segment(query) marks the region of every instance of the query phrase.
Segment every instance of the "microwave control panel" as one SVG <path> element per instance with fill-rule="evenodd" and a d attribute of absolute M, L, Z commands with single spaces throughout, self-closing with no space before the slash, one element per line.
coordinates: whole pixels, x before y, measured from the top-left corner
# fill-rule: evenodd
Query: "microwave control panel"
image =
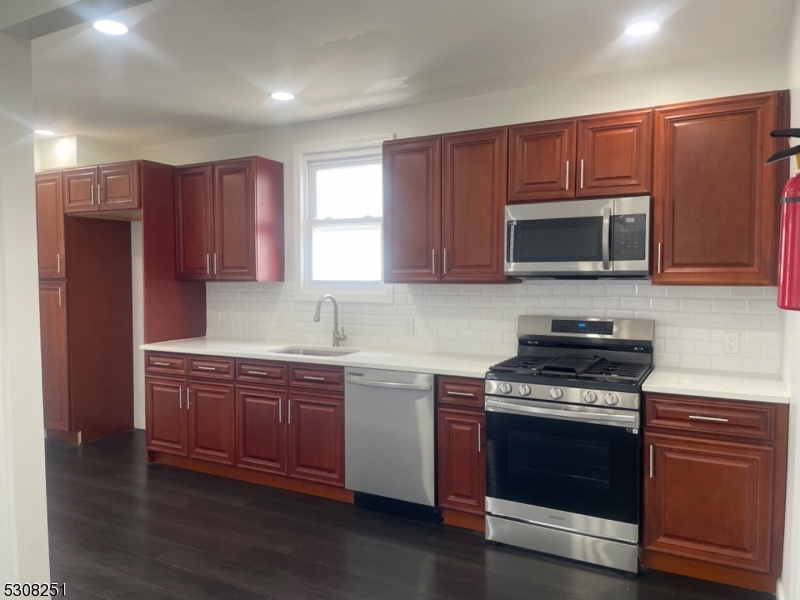
<path fill-rule="evenodd" d="M 632 215 L 616 215 L 612 217 L 612 248 L 611 259 L 615 261 L 625 261 L 642 260 L 646 259 L 647 218 L 646 214 L 634 214 Z"/>

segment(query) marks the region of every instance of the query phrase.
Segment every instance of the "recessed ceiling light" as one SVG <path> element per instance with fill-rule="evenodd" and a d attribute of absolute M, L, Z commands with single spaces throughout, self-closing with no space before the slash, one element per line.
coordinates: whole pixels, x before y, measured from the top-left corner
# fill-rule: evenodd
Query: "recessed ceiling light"
<path fill-rule="evenodd" d="M 660 28 L 659 24 L 651 21 L 647 21 L 645 22 L 636 23 L 629 26 L 625 29 L 625 34 L 632 36 L 642 36 L 654 33 Z"/>
<path fill-rule="evenodd" d="M 55 135 L 55 132 L 50 130 L 42 129 L 38 129 L 34 130 L 34 133 L 41 135 L 47 136 L 51 136 Z"/>
<path fill-rule="evenodd" d="M 93 23 L 95 29 L 103 33 L 110 35 L 121 35 L 128 32 L 128 27 L 119 22 L 110 20 L 99 20 Z"/>
<path fill-rule="evenodd" d="M 287 92 L 275 92 L 270 94 L 270 97 L 276 100 L 281 101 L 287 101 L 291 100 L 295 98 L 294 94 Z"/>

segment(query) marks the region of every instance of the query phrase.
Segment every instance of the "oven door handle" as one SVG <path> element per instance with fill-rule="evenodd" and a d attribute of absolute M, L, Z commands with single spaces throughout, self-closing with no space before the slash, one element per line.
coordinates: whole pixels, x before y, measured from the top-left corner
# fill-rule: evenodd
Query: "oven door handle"
<path fill-rule="evenodd" d="M 610 231 L 611 209 L 609 206 L 603 208 L 602 237 L 602 261 L 604 270 L 610 270 L 611 267 L 610 262 Z"/>
<path fill-rule="evenodd" d="M 547 418 L 552 418 L 575 421 L 583 421 L 606 422 L 609 424 L 635 424 L 638 420 L 638 415 L 629 415 L 594 413 L 544 408 L 533 406 L 521 406 L 516 404 L 512 405 L 508 403 L 487 399 L 485 403 L 487 411 L 526 416 L 537 416 Z"/>

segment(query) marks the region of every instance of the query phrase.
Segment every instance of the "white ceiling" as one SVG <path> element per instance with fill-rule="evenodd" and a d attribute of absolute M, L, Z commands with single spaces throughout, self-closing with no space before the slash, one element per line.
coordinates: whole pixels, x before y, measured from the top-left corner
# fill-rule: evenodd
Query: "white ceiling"
<path fill-rule="evenodd" d="M 155 0 L 115 16 L 130 26 L 130 33 L 119 37 L 105 36 L 86 24 L 34 40 L 34 92 L 37 127 L 131 145 L 138 145 L 263 128 L 273 125 L 372 110 L 383 107 L 455 98 L 593 74 L 787 45 L 794 0 L 370 0 Z M 626 25 L 641 20 L 661 21 L 663 30 L 647 38 L 631 38 L 621 34 Z M 292 91 L 298 98 L 283 104 L 269 98 L 270 91 Z"/>

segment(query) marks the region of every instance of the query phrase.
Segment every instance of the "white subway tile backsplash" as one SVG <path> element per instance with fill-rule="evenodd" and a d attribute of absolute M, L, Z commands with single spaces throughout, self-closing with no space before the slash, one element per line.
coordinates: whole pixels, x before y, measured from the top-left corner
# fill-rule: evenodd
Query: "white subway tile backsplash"
<path fill-rule="evenodd" d="M 506 285 L 456 285 L 434 284 L 395 285 L 394 304 L 341 303 L 340 321 L 349 336 L 348 344 L 357 347 L 381 347 L 423 352 L 447 352 L 489 354 L 504 358 L 516 352 L 516 319 L 520 314 L 612 318 L 647 318 L 656 321 L 655 364 L 667 367 L 707 368 L 730 371 L 778 374 L 781 367 L 783 317 L 775 304 L 776 288 L 736 287 L 669 287 L 621 282 L 538 282 Z M 209 282 L 207 286 L 208 336 L 287 343 L 329 344 L 333 318 L 330 310 L 323 311 L 321 324 L 312 322 L 315 302 L 294 301 L 293 283 L 274 284 Z M 740 352 L 736 355 L 724 355 L 723 336 L 728 331 L 740 334 Z M 414 318 L 414 335 L 406 335 L 406 320 Z M 284 317 L 279 325 L 277 315 Z"/>

